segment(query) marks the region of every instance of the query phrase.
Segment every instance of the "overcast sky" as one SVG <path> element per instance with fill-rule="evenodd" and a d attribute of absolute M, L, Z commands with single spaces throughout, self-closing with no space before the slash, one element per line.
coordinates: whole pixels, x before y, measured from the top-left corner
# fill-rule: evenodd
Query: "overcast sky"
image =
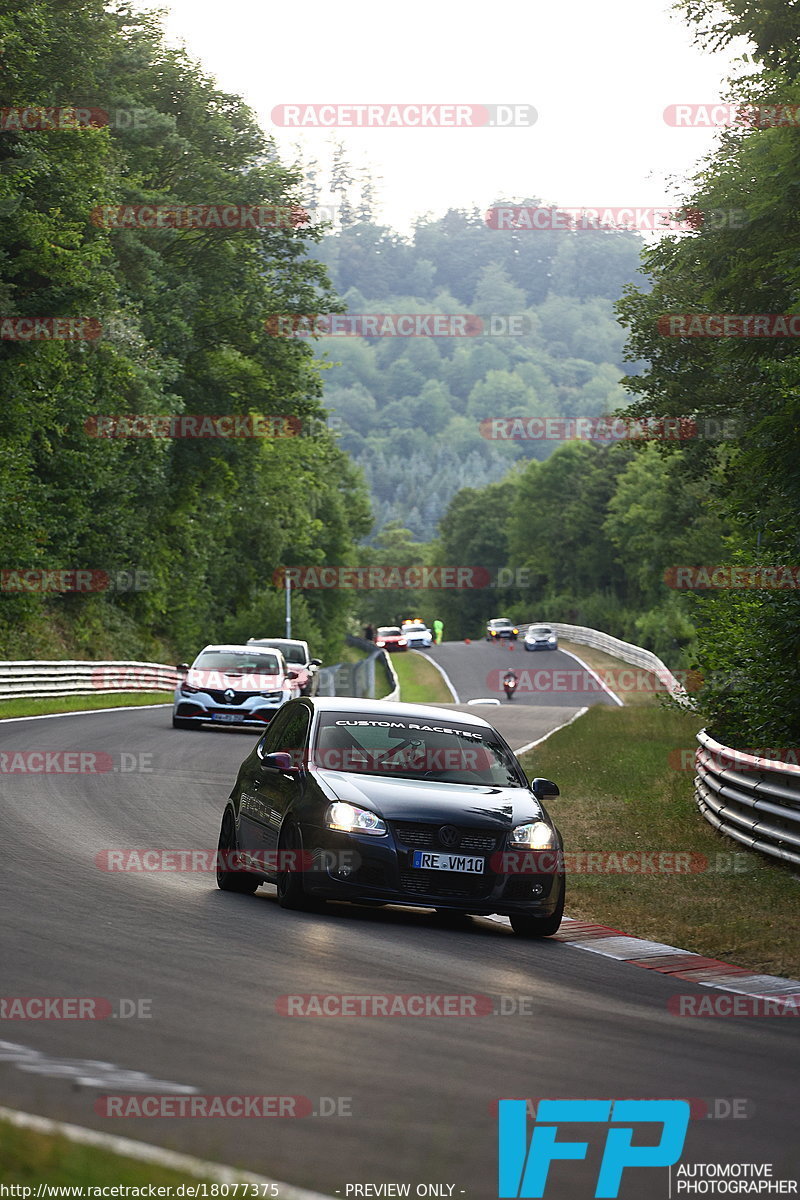
<path fill-rule="evenodd" d="M 344 140 L 351 161 L 381 177 L 379 218 L 405 232 L 417 214 L 441 215 L 448 207 L 487 207 L 493 199 L 532 196 L 567 207 L 659 205 L 681 194 L 671 180 L 685 178 L 714 141 L 707 129 L 670 128 L 663 120 L 663 109 L 674 103 L 711 103 L 720 97 L 734 54 L 712 55 L 693 45 L 688 27 L 660 0 L 578 0 L 505 4 L 413 0 L 402 4 L 343 0 L 293 0 L 292 4 L 255 0 L 170 0 L 166 25 L 171 41 L 181 40 L 224 90 L 241 94 L 256 112 L 263 128 L 275 135 L 283 157 L 291 162 L 295 143 L 328 161 L 332 136 Z M 539 117 L 533 127 L 444 129 L 384 128 L 288 131 L 272 124 L 275 105 L 300 104 L 530 104 Z"/>

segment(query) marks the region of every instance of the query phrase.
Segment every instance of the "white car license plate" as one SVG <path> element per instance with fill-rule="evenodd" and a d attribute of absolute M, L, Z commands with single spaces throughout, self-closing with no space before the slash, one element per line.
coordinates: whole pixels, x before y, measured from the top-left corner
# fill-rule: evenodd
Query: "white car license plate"
<path fill-rule="evenodd" d="M 237 714 L 218 713 L 214 713 L 210 715 L 212 720 L 228 722 L 234 722 L 238 720 Z"/>
<path fill-rule="evenodd" d="M 414 851 L 412 863 L 414 868 L 430 869 L 455 872 L 483 874 L 485 863 L 485 858 L 424 851 Z"/>

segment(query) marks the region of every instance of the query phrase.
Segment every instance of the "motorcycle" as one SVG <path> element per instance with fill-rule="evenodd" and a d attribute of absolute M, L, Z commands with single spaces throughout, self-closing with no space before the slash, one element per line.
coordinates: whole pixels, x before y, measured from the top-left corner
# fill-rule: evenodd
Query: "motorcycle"
<path fill-rule="evenodd" d="M 517 676 L 512 674 L 504 677 L 503 682 L 503 686 L 507 700 L 512 700 L 517 686 Z"/>

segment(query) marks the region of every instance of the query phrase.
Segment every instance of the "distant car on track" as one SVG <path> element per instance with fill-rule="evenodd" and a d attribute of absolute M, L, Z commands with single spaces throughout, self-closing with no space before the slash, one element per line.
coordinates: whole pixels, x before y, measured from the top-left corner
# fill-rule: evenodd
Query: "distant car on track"
<path fill-rule="evenodd" d="M 524 937 L 548 936 L 558 930 L 564 907 L 563 847 L 560 835 L 542 801 L 559 793 L 556 784 L 538 777 L 531 784 L 504 738 L 482 717 L 429 706 L 338 697 L 293 700 L 287 704 L 241 765 L 223 813 L 216 880 L 222 890 L 253 893 L 262 882 L 275 883 L 281 907 L 304 910 L 326 900 L 433 908 L 448 914 L 507 914 L 516 933 Z"/>
<path fill-rule="evenodd" d="M 422 621 L 415 621 L 411 622 L 405 622 L 402 627 L 402 633 L 406 640 L 409 648 L 426 647 L 430 647 L 433 643 L 433 635 L 431 630 Z"/>
<path fill-rule="evenodd" d="M 542 624 L 529 626 L 525 634 L 523 643 L 526 651 L 553 650 L 558 648 L 558 637 L 550 626 Z"/>
<path fill-rule="evenodd" d="M 182 663 L 177 669 L 183 676 L 175 691 L 172 722 L 174 728 L 186 729 L 199 726 L 205 723 L 265 726 L 286 701 L 300 696 L 295 671 L 287 666 L 282 654 L 278 650 L 247 645 L 206 645 L 191 666 Z"/>
<path fill-rule="evenodd" d="M 518 627 L 509 620 L 505 618 L 498 618 L 488 621 L 486 629 L 486 641 L 496 641 L 505 639 L 516 641 L 519 633 Z"/>
<path fill-rule="evenodd" d="M 289 668 L 297 671 L 297 684 L 301 695 L 315 695 L 319 684 L 317 672 L 322 663 L 320 659 L 311 657 L 308 643 L 302 640 L 281 638 L 270 639 L 250 638 L 246 644 L 277 649 L 281 652 Z"/>
<path fill-rule="evenodd" d="M 379 627 L 376 632 L 375 641 L 376 646 L 387 651 L 404 651 L 408 649 L 408 642 L 403 632 L 400 627 Z"/>

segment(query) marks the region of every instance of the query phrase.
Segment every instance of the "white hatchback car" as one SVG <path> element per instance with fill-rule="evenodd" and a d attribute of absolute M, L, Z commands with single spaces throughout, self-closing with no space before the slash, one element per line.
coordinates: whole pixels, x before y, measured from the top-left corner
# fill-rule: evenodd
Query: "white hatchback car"
<path fill-rule="evenodd" d="M 191 666 L 180 664 L 177 669 L 183 676 L 175 691 L 172 723 L 175 728 L 188 729 L 208 722 L 265 727 L 285 702 L 300 695 L 296 672 L 287 666 L 282 654 L 276 649 L 255 647 L 251 645 L 209 645 L 202 650 Z"/>

